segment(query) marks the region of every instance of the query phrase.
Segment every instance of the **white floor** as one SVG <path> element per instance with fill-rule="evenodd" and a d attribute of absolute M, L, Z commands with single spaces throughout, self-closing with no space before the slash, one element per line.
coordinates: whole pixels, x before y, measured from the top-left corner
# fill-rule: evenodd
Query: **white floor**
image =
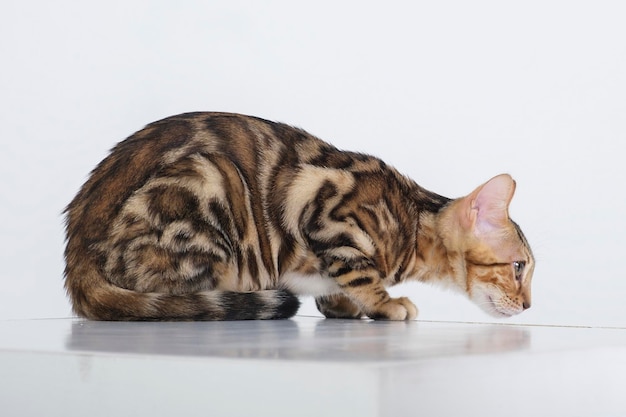
<path fill-rule="evenodd" d="M 295 320 L 203 323 L 126 323 L 92 322 L 75 319 L 14 321 L 0 321 L 0 416 L 21 416 L 347 416 L 626 416 L 626 329 L 531 326 L 436 322 L 382 322 L 329 320 L 298 316 Z"/>

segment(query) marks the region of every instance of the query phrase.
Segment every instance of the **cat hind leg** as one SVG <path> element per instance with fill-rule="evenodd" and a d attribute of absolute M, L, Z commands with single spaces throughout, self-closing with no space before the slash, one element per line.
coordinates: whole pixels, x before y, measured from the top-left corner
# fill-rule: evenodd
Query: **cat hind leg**
<path fill-rule="evenodd" d="M 332 295 L 316 297 L 315 300 L 318 310 L 327 318 L 354 319 L 360 319 L 363 315 L 363 314 L 360 308 L 346 296 L 341 294 L 334 294 Z"/>

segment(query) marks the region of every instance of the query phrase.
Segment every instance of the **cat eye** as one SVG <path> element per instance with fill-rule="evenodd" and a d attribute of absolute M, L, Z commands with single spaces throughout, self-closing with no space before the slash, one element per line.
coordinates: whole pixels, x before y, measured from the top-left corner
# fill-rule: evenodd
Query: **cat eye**
<path fill-rule="evenodd" d="M 525 266 L 525 262 L 523 261 L 516 261 L 512 263 L 514 264 L 513 265 L 515 276 L 515 280 L 517 281 L 521 281 L 522 279 L 522 274 Z"/>

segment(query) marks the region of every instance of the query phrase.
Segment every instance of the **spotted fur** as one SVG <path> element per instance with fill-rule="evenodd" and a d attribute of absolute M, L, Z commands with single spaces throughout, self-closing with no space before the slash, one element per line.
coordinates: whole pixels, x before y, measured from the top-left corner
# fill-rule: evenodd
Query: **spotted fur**
<path fill-rule="evenodd" d="M 464 198 L 451 200 L 424 189 L 375 157 L 340 150 L 297 128 L 252 117 L 225 113 L 192 113 L 172 117 L 153 123 L 118 144 L 96 168 L 67 209 L 66 288 L 76 314 L 95 320 L 210 320 L 287 318 L 295 314 L 299 306 L 297 294 L 314 294 L 319 310 L 328 317 L 363 317 L 399 320 L 416 318 L 417 308 L 406 298 L 391 298 L 385 288 L 409 279 L 440 283 L 465 293 L 489 313 L 508 317 L 530 307 L 530 282 L 534 265 L 532 253 L 519 227 L 508 218 L 508 205 L 516 185 L 508 175 L 499 175 Z"/>

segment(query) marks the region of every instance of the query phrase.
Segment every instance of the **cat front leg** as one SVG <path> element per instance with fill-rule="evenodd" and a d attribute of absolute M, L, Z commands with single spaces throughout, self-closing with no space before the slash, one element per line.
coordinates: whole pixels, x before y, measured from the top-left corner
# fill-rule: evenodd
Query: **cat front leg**
<path fill-rule="evenodd" d="M 406 297 L 400 297 L 398 298 L 391 298 L 386 302 L 376 306 L 371 312 L 367 314 L 370 318 L 388 320 L 413 320 L 417 317 L 418 311 L 417 307 Z"/>
<path fill-rule="evenodd" d="M 328 275 L 335 279 L 341 290 L 340 295 L 322 298 L 323 313 L 335 314 L 359 310 L 372 319 L 393 320 L 412 320 L 417 317 L 418 311 L 415 305 L 406 297 L 392 298 L 384 287 L 380 274 L 371 262 L 348 260 L 334 260 L 328 263 L 329 267 L 327 271 Z"/>

